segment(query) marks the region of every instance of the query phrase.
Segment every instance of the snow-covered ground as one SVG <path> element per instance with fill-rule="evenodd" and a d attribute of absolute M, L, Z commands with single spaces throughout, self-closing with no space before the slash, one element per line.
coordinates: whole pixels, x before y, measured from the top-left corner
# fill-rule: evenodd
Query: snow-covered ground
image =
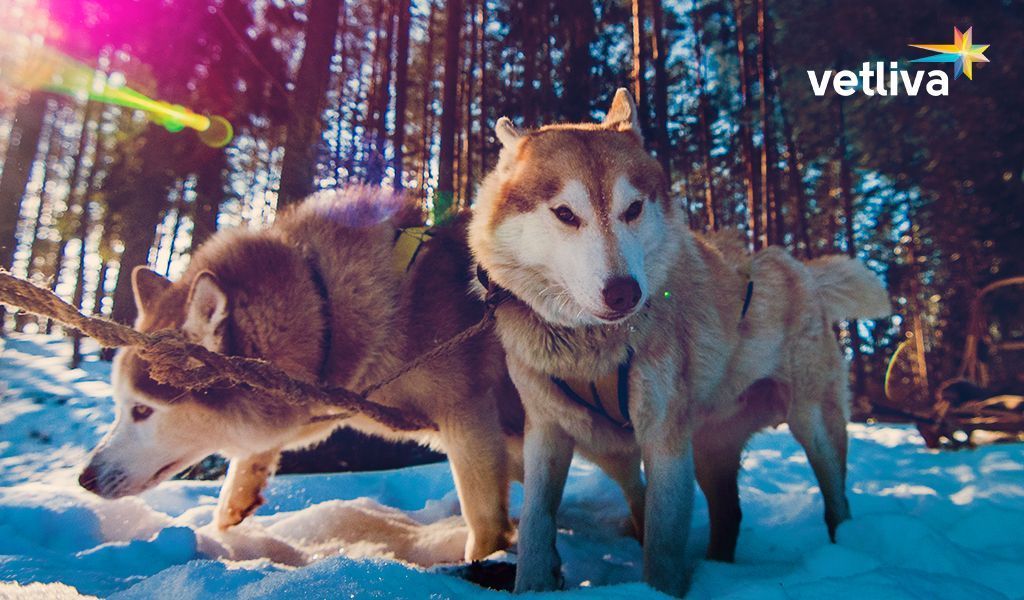
<path fill-rule="evenodd" d="M 269 486 L 266 505 L 244 524 L 224 535 L 210 527 L 218 483 L 170 481 L 138 498 L 103 501 L 76 487 L 77 470 L 112 418 L 107 364 L 91 360 L 80 370 L 67 371 L 67 342 L 41 336 L 16 336 L 0 344 L 0 597 L 77 598 L 78 594 L 124 598 L 436 598 L 503 595 L 452 576 L 450 564 L 459 560 L 466 535 L 448 467 L 440 464 L 386 472 L 276 477 Z M 849 480 L 854 520 L 840 527 L 837 544 L 828 544 L 819 493 L 803 453 L 785 429 L 757 435 L 745 455 L 741 486 L 744 517 L 736 565 L 700 561 L 708 534 L 706 507 L 698 499 L 690 550 L 696 564 L 690 598 L 1024 598 L 1024 446 L 1014 445 L 951 453 L 928 451 L 912 428 L 852 425 Z M 560 515 L 559 547 L 570 597 L 633 599 L 658 595 L 641 583 L 641 547 L 622 533 L 627 511 L 618 489 L 592 465 L 578 460 L 573 466 Z M 512 507 L 517 515 L 522 488 L 513 487 Z"/>

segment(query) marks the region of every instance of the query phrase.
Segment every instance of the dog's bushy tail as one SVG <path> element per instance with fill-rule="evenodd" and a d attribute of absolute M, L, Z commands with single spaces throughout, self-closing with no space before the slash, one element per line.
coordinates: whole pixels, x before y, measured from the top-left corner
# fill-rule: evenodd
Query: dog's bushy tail
<path fill-rule="evenodd" d="M 888 293 L 877 276 L 858 260 L 840 255 L 831 255 L 812 260 L 805 263 L 811 274 L 816 289 L 824 305 L 827 318 L 832 322 L 850 319 L 869 319 L 885 317 L 892 313 L 892 307 Z"/>

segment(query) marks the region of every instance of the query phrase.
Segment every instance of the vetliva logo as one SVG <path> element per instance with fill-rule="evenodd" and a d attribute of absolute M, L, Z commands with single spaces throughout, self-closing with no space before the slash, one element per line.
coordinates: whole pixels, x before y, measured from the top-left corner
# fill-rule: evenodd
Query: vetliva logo
<path fill-rule="evenodd" d="M 868 96 L 897 96 L 902 91 L 905 95 L 916 96 L 922 88 L 931 96 L 947 96 L 949 92 L 949 79 L 947 73 L 941 70 L 921 71 L 909 71 L 901 69 L 896 61 L 890 61 L 887 67 L 883 60 L 873 63 L 865 62 L 859 71 L 845 70 L 833 71 L 827 70 L 820 74 L 814 71 L 807 71 L 812 90 L 816 96 L 824 96 L 831 84 L 833 91 L 842 96 L 849 96 L 859 91 Z M 983 54 L 990 46 L 972 44 L 972 27 L 963 32 L 954 26 L 954 44 L 910 44 L 911 47 L 927 50 L 937 55 L 913 60 L 914 63 L 954 63 L 954 79 L 966 74 L 968 79 L 973 79 L 973 63 L 986 63 L 990 61 Z"/>

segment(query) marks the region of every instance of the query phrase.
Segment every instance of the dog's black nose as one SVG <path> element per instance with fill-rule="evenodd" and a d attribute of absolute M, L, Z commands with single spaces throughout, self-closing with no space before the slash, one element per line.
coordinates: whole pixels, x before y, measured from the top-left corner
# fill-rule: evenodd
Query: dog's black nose
<path fill-rule="evenodd" d="M 98 471 L 94 466 L 90 464 L 83 470 L 78 479 L 79 485 L 89 491 L 94 493 L 98 493 L 98 487 L 99 475 Z"/>
<path fill-rule="evenodd" d="M 635 307 L 641 298 L 642 294 L 639 284 L 633 277 L 615 277 L 607 282 L 603 290 L 603 296 L 606 306 L 617 313 L 623 313 Z"/>

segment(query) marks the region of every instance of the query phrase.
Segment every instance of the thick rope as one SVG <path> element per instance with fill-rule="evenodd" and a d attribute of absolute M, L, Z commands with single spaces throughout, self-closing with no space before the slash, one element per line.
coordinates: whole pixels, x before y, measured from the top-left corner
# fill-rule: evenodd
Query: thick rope
<path fill-rule="evenodd" d="M 228 385 L 245 385 L 264 392 L 278 400 L 296 406 L 320 405 L 340 409 L 338 413 L 313 417 L 311 423 L 341 419 L 361 414 L 395 430 L 408 431 L 437 429 L 437 425 L 421 414 L 388 406 L 368 400 L 369 395 L 414 369 L 452 350 L 469 339 L 487 330 L 493 323 L 494 311 L 502 299 L 490 293 L 485 314 L 479 322 L 400 367 L 383 379 L 359 393 L 340 387 L 322 387 L 292 377 L 271 363 L 264 360 L 219 354 L 187 340 L 179 332 L 170 330 L 147 334 L 105 319 L 85 316 L 51 291 L 18 278 L 0 268 L 0 302 L 60 322 L 96 340 L 104 347 L 133 346 L 150 365 L 150 376 L 158 382 L 190 391 Z"/>

